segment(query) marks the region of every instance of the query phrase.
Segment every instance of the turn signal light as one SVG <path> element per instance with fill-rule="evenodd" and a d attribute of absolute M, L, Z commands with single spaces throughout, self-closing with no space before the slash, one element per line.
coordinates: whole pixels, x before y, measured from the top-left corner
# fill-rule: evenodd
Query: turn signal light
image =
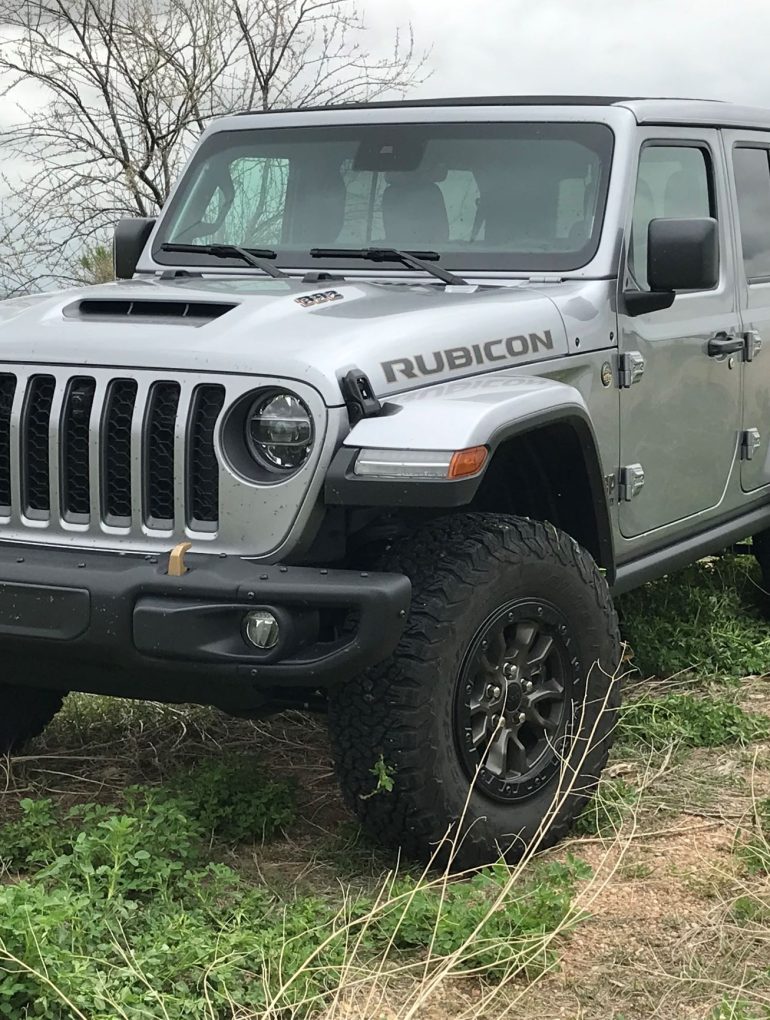
<path fill-rule="evenodd" d="M 459 479 L 477 474 L 485 464 L 488 454 L 488 449 L 484 446 L 478 446 L 472 448 L 455 452 L 451 459 L 447 476 L 450 479 Z"/>
<path fill-rule="evenodd" d="M 354 473 L 359 476 L 395 479 L 432 480 L 456 480 L 477 474 L 486 462 L 489 452 L 485 445 L 453 452 L 447 451 L 380 449 L 362 449 L 355 462 Z"/>

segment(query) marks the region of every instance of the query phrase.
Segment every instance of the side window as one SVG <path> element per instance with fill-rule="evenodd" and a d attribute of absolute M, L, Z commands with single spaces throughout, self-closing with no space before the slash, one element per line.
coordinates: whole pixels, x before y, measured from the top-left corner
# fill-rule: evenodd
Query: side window
<path fill-rule="evenodd" d="M 749 282 L 770 279 L 770 161 L 768 150 L 763 148 L 737 147 L 734 151 L 733 159 L 745 273 Z"/>
<path fill-rule="evenodd" d="M 634 205 L 631 235 L 629 247 L 629 269 L 640 288 L 647 290 L 647 251 L 648 229 L 650 221 L 657 218 L 702 218 L 716 215 L 713 199 L 711 159 L 707 151 L 695 146 L 673 145 L 646 145 L 641 152 Z"/>

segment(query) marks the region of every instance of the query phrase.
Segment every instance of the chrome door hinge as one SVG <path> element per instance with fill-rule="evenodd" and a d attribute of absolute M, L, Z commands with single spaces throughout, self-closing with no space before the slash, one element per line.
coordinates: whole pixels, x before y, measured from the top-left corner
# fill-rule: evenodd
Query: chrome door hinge
<path fill-rule="evenodd" d="M 740 454 L 741 460 L 752 460 L 756 451 L 761 445 L 761 436 L 759 430 L 755 428 L 751 428 L 744 431 L 741 436 L 741 441 Z"/>
<path fill-rule="evenodd" d="M 645 473 L 642 465 L 638 463 L 619 468 L 618 476 L 618 495 L 620 501 L 629 502 L 642 490 L 645 480 Z"/>
<path fill-rule="evenodd" d="M 749 362 L 754 360 L 762 348 L 762 339 L 759 333 L 755 330 L 751 330 L 744 333 L 744 361 Z"/>
<path fill-rule="evenodd" d="M 645 359 L 641 353 L 637 351 L 633 351 L 618 354 L 618 384 L 619 388 L 629 388 L 636 383 L 640 381 L 644 373 L 646 365 Z"/>

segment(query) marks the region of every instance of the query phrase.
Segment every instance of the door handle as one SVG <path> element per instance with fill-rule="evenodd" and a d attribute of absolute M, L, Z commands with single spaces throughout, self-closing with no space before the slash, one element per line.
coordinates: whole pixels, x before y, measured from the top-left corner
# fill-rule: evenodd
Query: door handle
<path fill-rule="evenodd" d="M 714 357 L 741 352 L 745 350 L 745 341 L 743 337 L 727 334 L 723 332 L 717 334 L 709 340 L 707 351 L 709 357 Z"/>

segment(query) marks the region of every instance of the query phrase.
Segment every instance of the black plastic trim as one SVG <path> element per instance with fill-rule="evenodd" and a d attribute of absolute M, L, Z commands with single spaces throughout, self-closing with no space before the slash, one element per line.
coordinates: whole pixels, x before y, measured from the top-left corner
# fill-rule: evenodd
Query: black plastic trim
<path fill-rule="evenodd" d="M 672 291 L 646 291 L 626 289 L 622 294 L 625 313 L 630 317 L 634 317 L 670 308 L 675 301 L 676 293 Z"/>
<path fill-rule="evenodd" d="M 324 492 L 325 503 L 332 505 L 378 507 L 457 507 L 471 503 L 484 472 L 470 478 L 453 480 L 441 479 L 419 479 L 415 480 L 358 476 L 354 474 L 354 464 L 361 449 L 352 447 L 342 447 L 334 457 L 327 473 Z"/>
<path fill-rule="evenodd" d="M 155 218 L 130 217 L 121 219 L 116 225 L 113 241 L 113 265 L 117 279 L 131 279 L 154 228 L 156 222 Z"/>
<path fill-rule="evenodd" d="M 603 107 L 642 99 L 646 97 L 632 97 L 557 95 L 523 95 L 519 96 L 489 96 L 443 97 L 409 100 L 380 101 L 327 105 L 301 108 L 273 109 L 268 110 L 258 109 L 239 112 L 236 116 L 247 116 L 292 113 L 301 113 L 346 110 L 364 110 L 400 108 L 441 108 L 487 106 L 590 106 Z"/>
<path fill-rule="evenodd" d="M 340 389 L 347 408 L 350 423 L 352 427 L 363 419 L 380 415 L 383 410 L 382 405 L 375 393 L 369 377 L 358 369 L 353 369 L 339 380 Z"/>
<path fill-rule="evenodd" d="M 411 584 L 404 575 L 262 564 L 237 558 L 203 554 L 187 555 L 188 573 L 178 579 L 165 574 L 166 558 L 0 543 L 0 651 L 5 669 L 17 684 L 177 702 L 191 701 L 245 710 L 284 688 L 317 689 L 337 685 L 390 655 L 401 637 L 411 599 Z M 241 637 L 242 616 L 251 608 L 274 607 L 286 618 L 294 637 L 268 653 L 250 648 Z M 314 613 L 343 618 L 350 614 L 351 626 L 331 636 L 310 629 Z M 46 614 L 55 597 L 55 613 Z"/>

